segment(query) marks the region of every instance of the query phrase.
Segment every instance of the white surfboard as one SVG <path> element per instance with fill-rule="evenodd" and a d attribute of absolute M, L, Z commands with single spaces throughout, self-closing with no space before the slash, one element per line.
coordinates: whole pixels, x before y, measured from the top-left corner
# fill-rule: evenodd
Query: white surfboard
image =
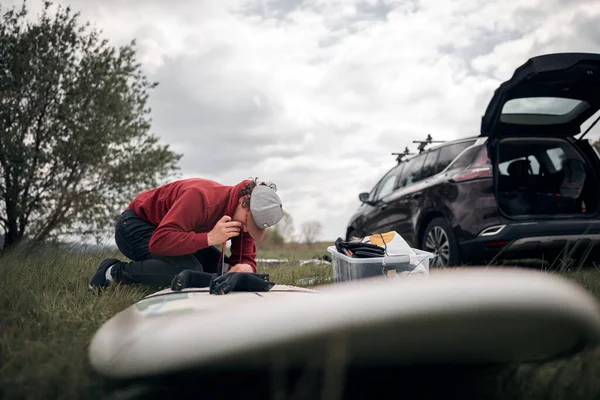
<path fill-rule="evenodd" d="M 148 296 L 113 317 L 96 332 L 89 349 L 91 364 L 102 375 L 112 378 L 146 377 L 205 367 L 236 367 L 267 368 L 272 365 L 283 367 L 314 365 L 363 366 L 400 366 L 424 364 L 479 364 L 543 360 L 570 355 L 600 343 L 600 313 L 597 301 L 578 286 L 557 275 L 520 269 L 466 269 L 435 273 L 427 280 L 372 278 L 357 283 L 332 285 L 314 290 L 278 285 L 268 293 L 234 292 L 224 295 L 210 295 L 207 289 L 189 289 L 182 292 L 161 291 Z"/>

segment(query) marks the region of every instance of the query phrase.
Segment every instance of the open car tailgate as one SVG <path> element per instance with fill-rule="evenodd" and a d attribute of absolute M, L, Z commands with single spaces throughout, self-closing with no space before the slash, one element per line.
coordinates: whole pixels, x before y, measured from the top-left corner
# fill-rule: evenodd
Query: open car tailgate
<path fill-rule="evenodd" d="M 581 133 L 581 125 L 600 109 L 600 54 L 576 53 L 562 53 L 539 56 L 532 58 L 515 70 L 512 78 L 499 86 L 494 93 L 481 122 L 481 135 L 491 137 L 522 136 L 539 135 L 561 137 L 572 136 Z"/>

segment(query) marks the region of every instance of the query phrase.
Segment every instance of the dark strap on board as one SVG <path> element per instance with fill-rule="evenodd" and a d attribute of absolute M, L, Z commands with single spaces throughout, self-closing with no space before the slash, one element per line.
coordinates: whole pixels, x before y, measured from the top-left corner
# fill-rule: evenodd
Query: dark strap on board
<path fill-rule="evenodd" d="M 226 294 L 232 291 L 240 291 L 263 292 L 269 291 L 276 283 L 269 282 L 269 274 L 239 273 L 233 272 L 235 273 L 227 273 L 212 280 L 210 287 L 210 294 L 218 294 L 216 295 Z"/>
<path fill-rule="evenodd" d="M 204 272 L 189 270 L 184 270 L 174 277 L 171 283 L 171 290 L 175 291 L 179 291 L 183 289 L 190 288 L 198 288 L 209 287 L 212 280 L 218 274 L 211 274 Z"/>
<path fill-rule="evenodd" d="M 171 290 L 176 291 L 180 291 L 187 288 L 201 288 L 210 287 L 209 293 L 219 295 L 228 293 L 231 291 L 246 291 L 263 292 L 268 291 L 276 284 L 273 282 L 269 282 L 269 274 L 243 273 L 231 272 L 218 276 L 215 274 L 190 270 L 184 270 L 174 277 L 171 284 Z"/>

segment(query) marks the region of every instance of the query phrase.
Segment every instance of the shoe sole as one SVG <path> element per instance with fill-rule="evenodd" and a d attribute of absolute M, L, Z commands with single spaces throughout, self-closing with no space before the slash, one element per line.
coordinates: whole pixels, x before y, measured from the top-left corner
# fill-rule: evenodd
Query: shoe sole
<path fill-rule="evenodd" d="M 95 290 L 93 291 L 107 289 L 108 287 L 107 285 L 106 287 L 100 286 L 93 286 L 90 284 L 88 284 L 88 288 L 91 290 Z"/>

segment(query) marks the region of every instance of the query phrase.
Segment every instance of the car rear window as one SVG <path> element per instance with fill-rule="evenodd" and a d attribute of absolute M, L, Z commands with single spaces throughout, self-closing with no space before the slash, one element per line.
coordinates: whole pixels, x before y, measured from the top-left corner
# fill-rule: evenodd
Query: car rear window
<path fill-rule="evenodd" d="M 583 112 L 589 109 L 590 105 L 584 101 L 574 99 L 554 97 L 535 97 L 533 98 L 518 98 L 507 101 L 503 107 L 500 120 L 505 123 L 540 125 L 549 125 L 561 123 L 566 123 L 576 118 Z"/>
<path fill-rule="evenodd" d="M 578 106 L 583 102 L 580 100 L 566 98 L 546 97 L 536 97 L 534 98 L 518 98 L 510 100 L 504 104 L 502 112 L 504 114 L 517 114 L 550 115 L 565 115 L 574 110 Z"/>

